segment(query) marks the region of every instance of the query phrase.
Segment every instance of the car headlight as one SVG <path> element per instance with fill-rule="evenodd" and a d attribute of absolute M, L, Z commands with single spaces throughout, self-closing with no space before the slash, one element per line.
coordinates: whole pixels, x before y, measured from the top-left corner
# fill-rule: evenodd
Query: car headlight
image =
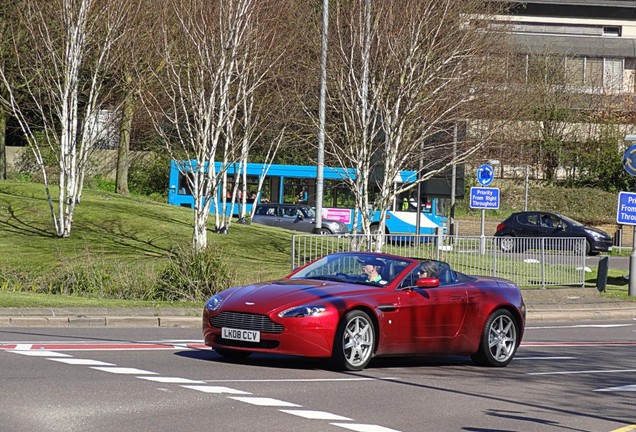
<path fill-rule="evenodd" d="M 585 230 L 585 232 L 592 236 L 594 238 L 599 240 L 604 238 L 606 237 L 602 234 L 595 231 L 589 230 Z"/>
<path fill-rule="evenodd" d="M 215 311 L 219 309 L 223 301 L 223 297 L 218 294 L 216 294 L 208 300 L 205 306 L 208 311 Z"/>
<path fill-rule="evenodd" d="M 287 318 L 308 317 L 315 316 L 325 311 L 327 307 L 320 305 L 305 305 L 301 306 L 298 306 L 287 309 L 279 313 L 278 316 L 282 318 Z"/>

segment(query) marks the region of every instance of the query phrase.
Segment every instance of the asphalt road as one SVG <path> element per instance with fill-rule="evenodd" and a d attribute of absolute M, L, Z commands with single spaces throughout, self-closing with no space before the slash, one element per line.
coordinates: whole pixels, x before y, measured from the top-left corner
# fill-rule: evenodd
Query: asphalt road
<path fill-rule="evenodd" d="M 0 328 L 0 431 L 153 431 L 200 430 L 277 432 L 285 430 L 385 432 L 462 431 L 610 431 L 636 423 L 633 400 L 636 389 L 636 363 L 633 354 L 636 343 L 635 322 L 609 323 L 530 324 L 517 356 L 506 369 L 478 368 L 465 357 L 404 359 L 376 359 L 361 373 L 339 373 L 326 369 L 316 360 L 261 355 L 236 363 L 226 361 L 202 345 L 198 329 L 157 328 L 135 329 L 90 328 L 38 329 Z"/>
<path fill-rule="evenodd" d="M 629 263 L 630 257 L 620 256 L 609 256 L 609 268 L 611 269 L 628 271 L 629 267 Z M 597 267 L 599 262 L 602 256 L 592 256 L 586 257 L 586 265 L 589 267 Z"/>

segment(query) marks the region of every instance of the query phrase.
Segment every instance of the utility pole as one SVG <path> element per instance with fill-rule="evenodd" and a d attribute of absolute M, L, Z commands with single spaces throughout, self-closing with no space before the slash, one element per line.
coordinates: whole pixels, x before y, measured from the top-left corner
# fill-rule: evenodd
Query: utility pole
<path fill-rule="evenodd" d="M 316 187 L 316 204 L 315 208 L 316 214 L 316 220 L 314 233 L 319 233 L 322 229 L 322 209 L 324 189 L 324 154 L 325 132 L 326 91 L 327 71 L 327 44 L 328 26 L 329 0 L 323 0 L 322 44 L 321 59 L 321 84 L 320 91 L 319 114 L 318 149 Z"/>

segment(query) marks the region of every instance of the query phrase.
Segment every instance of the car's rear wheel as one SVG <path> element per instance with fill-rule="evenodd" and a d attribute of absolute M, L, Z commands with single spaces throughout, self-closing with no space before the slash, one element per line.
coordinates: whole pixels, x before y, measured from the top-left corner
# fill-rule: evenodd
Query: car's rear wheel
<path fill-rule="evenodd" d="M 515 354 L 519 343 L 519 327 L 515 319 L 510 311 L 503 309 L 498 309 L 490 315 L 482 331 L 480 347 L 478 352 L 470 357 L 477 363 L 484 366 L 499 367 L 504 367 L 511 361 Z"/>
<path fill-rule="evenodd" d="M 241 351 L 224 348 L 214 348 L 214 351 L 218 353 L 220 355 L 226 358 L 231 359 L 243 359 L 249 357 L 251 354 L 251 352 Z"/>
<path fill-rule="evenodd" d="M 332 362 L 335 367 L 343 370 L 358 371 L 364 369 L 368 364 L 372 358 L 375 347 L 375 329 L 372 321 L 368 314 L 360 310 L 354 310 L 347 313 L 341 321 L 335 336 L 332 358 Z"/>
<path fill-rule="evenodd" d="M 499 248 L 504 252 L 514 252 L 515 250 L 515 240 L 512 236 L 508 235 L 505 235 L 499 239 Z"/>

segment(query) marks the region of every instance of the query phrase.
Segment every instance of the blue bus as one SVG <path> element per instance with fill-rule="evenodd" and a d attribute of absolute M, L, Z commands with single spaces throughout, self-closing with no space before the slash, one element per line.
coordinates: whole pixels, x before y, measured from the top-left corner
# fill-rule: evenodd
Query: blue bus
<path fill-rule="evenodd" d="M 260 163 L 248 163 L 246 172 L 248 197 L 246 207 L 246 214 L 250 213 L 253 205 L 259 202 L 290 203 L 306 203 L 315 208 L 317 166 L 271 164 L 267 166 Z M 342 222 L 352 230 L 355 204 L 354 196 L 346 181 L 348 177 L 355 178 L 356 169 L 346 168 L 324 167 L 323 174 L 324 183 L 323 192 L 323 218 Z M 398 197 L 386 214 L 385 224 L 386 234 L 413 234 L 417 232 L 417 207 L 413 192 L 409 192 Z M 172 160 L 169 181 L 168 204 L 192 208 L 194 201 L 187 178 L 191 164 Z M 420 234 L 430 235 L 435 234 L 438 228 L 445 229 L 447 221 L 445 214 L 446 199 L 430 197 L 421 197 Z M 228 181 L 227 190 L 233 190 L 236 170 L 240 169 L 239 163 L 227 167 Z M 416 171 L 402 171 L 398 182 L 413 182 L 416 178 Z M 255 199 L 260 177 L 267 167 L 260 195 Z M 375 211 L 371 218 L 373 227 L 379 225 L 379 211 Z M 211 211 L 221 203 L 220 191 L 217 200 L 211 204 Z M 217 173 L 222 168 L 221 163 L 215 162 Z M 234 214 L 238 215 L 239 206 L 234 205 Z M 373 190 L 369 200 L 373 200 Z"/>

